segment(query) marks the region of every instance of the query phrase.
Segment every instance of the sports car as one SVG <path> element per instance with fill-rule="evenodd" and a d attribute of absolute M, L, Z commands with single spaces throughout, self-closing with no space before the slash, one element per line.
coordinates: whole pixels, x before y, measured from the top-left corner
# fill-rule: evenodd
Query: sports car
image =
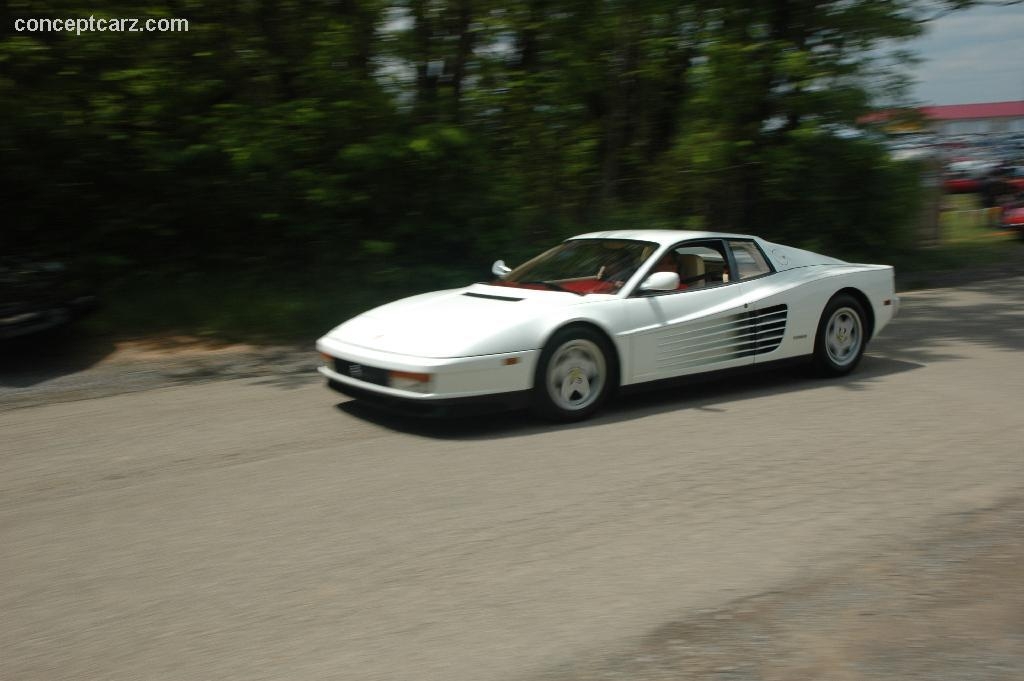
<path fill-rule="evenodd" d="M 618 389 L 687 376 L 757 366 L 783 360 L 809 360 L 823 376 L 841 376 L 856 368 L 868 342 L 890 322 L 898 307 L 892 266 L 855 264 L 750 236 L 715 232 L 659 230 L 626 230 L 591 233 L 573 237 L 513 269 L 500 260 L 492 265 L 493 279 L 460 288 L 421 294 L 378 307 L 344 322 L 316 341 L 322 362 L 319 369 L 331 388 L 358 399 L 428 414 L 465 403 L 495 403 L 505 407 L 527 406 L 552 420 L 571 421 L 588 418 Z"/>

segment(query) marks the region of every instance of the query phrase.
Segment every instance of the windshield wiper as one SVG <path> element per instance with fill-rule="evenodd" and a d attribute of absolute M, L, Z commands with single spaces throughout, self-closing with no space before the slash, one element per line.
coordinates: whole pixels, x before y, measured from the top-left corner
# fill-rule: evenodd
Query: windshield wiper
<path fill-rule="evenodd" d="M 553 282 L 540 280 L 534 280 L 530 281 L 516 282 L 525 285 L 542 285 L 548 287 L 549 289 L 561 292 L 569 292 L 581 296 L 585 295 L 583 293 L 569 289 Z"/>

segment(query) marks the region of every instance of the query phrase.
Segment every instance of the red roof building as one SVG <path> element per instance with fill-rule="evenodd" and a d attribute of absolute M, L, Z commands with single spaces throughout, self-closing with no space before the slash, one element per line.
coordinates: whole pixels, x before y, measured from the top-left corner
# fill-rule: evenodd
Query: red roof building
<path fill-rule="evenodd" d="M 1010 101 L 988 103 L 930 106 L 922 107 L 920 111 L 932 124 L 936 131 L 946 135 L 1024 132 L 1024 101 Z"/>
<path fill-rule="evenodd" d="M 907 110 L 887 110 L 875 111 L 860 118 L 858 122 L 865 124 L 877 124 L 883 126 L 891 132 L 923 132 L 922 123 L 938 134 L 947 135 L 1024 133 L 1024 100 L 1017 101 L 953 105 L 924 106 L 914 112 Z"/>

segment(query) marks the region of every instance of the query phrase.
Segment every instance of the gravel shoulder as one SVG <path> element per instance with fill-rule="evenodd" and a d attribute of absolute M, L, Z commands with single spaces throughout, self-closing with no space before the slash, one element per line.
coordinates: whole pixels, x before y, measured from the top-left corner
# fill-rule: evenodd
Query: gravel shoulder
<path fill-rule="evenodd" d="M 317 356 L 314 348 L 294 345 L 262 346 L 239 344 L 217 345 L 186 338 L 115 341 L 99 338 L 76 338 L 70 329 L 60 333 L 9 345 L 0 357 L 0 412 L 54 403 L 82 400 L 167 387 L 241 378 L 261 378 L 284 385 L 301 384 L 319 380 L 316 371 Z"/>

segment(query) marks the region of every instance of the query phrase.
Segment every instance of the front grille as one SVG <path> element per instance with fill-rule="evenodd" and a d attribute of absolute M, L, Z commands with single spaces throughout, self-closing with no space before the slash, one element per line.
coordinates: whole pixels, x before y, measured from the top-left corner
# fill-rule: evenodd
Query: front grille
<path fill-rule="evenodd" d="M 338 373 L 342 375 L 353 379 L 384 386 L 388 386 L 388 371 L 380 368 L 354 362 L 340 358 L 334 358 L 334 370 Z"/>

